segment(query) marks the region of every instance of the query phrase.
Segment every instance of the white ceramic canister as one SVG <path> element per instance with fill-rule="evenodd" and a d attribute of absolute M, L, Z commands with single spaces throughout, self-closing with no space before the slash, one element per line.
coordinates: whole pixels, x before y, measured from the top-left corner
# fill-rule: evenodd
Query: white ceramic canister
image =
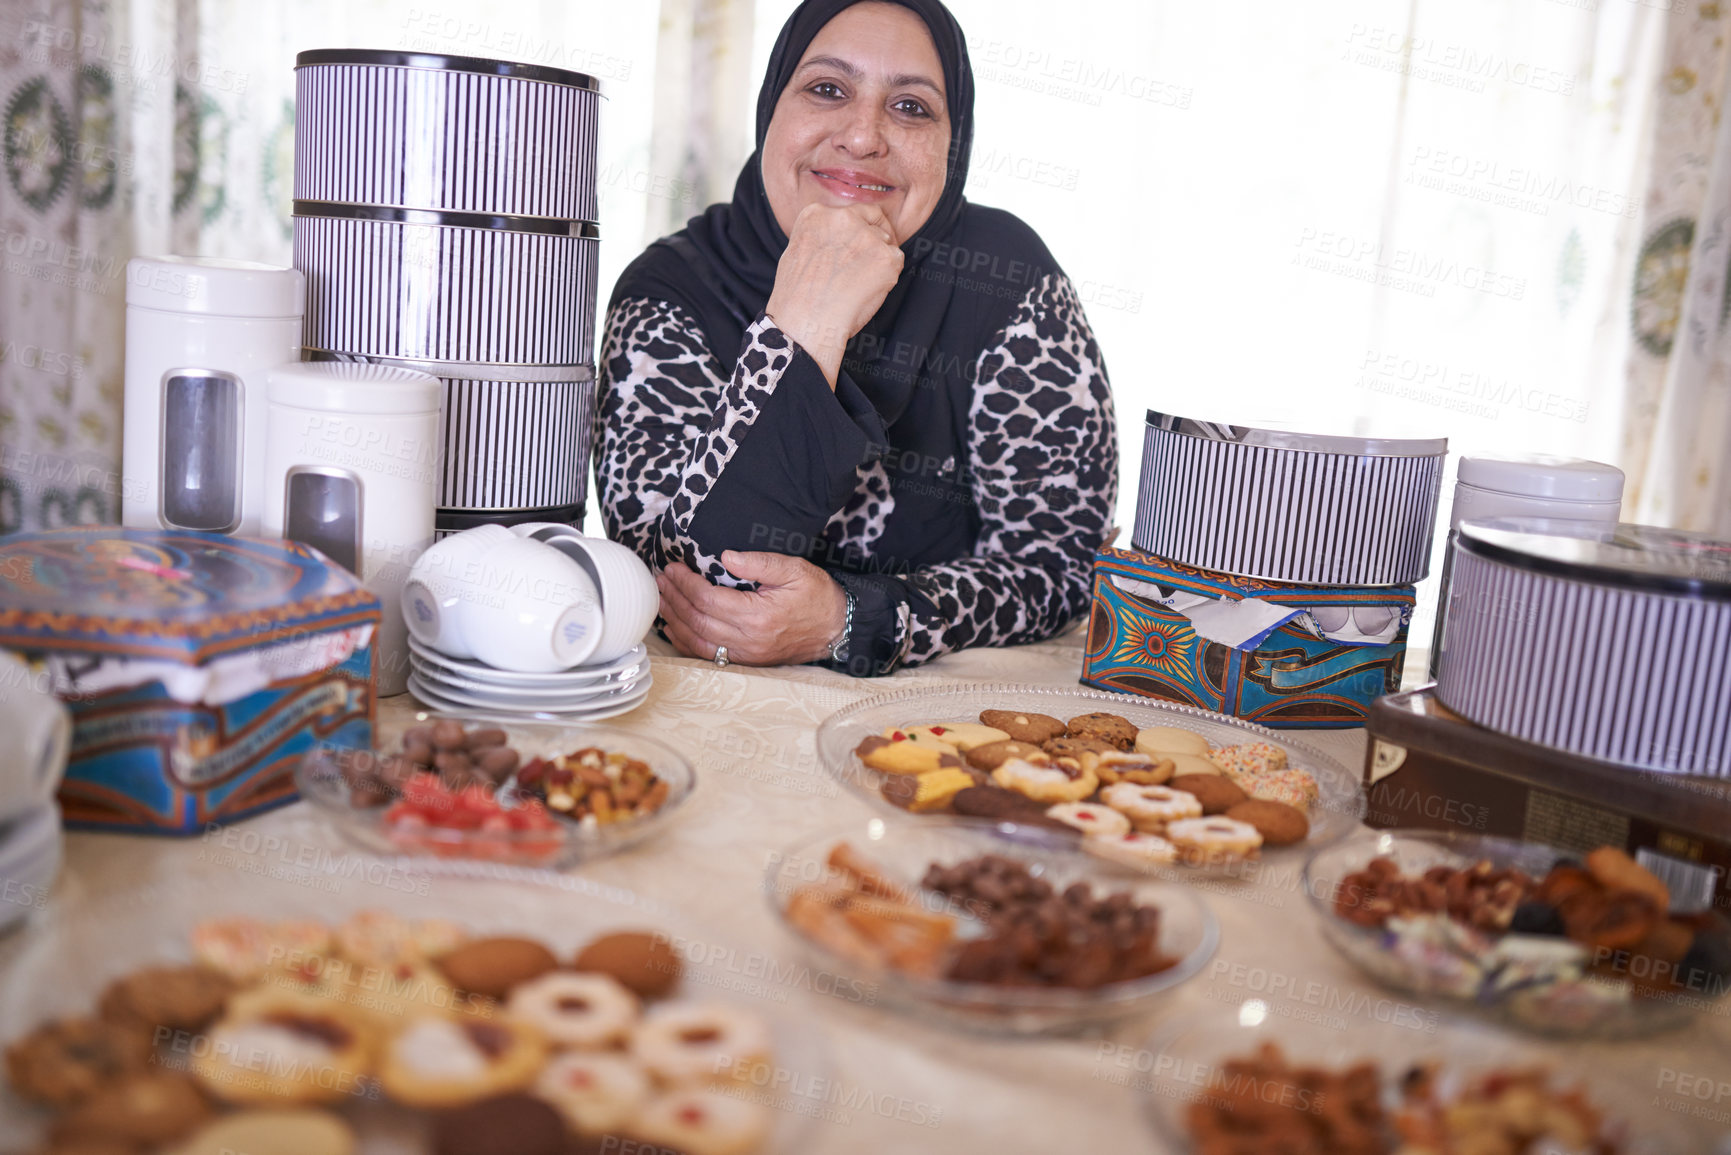
<path fill-rule="evenodd" d="M 257 534 L 261 527 L 266 406 L 264 372 L 299 358 L 305 305 L 305 279 L 298 269 L 210 257 L 135 257 L 127 264 L 123 424 L 122 519 L 124 526 Z"/>
<path fill-rule="evenodd" d="M 1438 677 L 1455 553 L 1455 532 L 1464 521 L 1508 517 L 1540 518 L 1607 525 L 1617 525 L 1625 479 L 1623 471 L 1612 465 L 1569 457 L 1536 454 L 1528 455 L 1463 456 L 1458 463 L 1449 526 L 1449 535 L 1439 586 L 1435 629 L 1429 664 L 1430 678 Z"/>
<path fill-rule="evenodd" d="M 399 602 L 414 561 L 432 544 L 441 463 L 438 436 L 442 385 L 436 377 L 407 368 L 356 363 L 319 362 L 283 365 L 270 372 L 264 533 L 310 544 L 356 574 L 381 601 L 382 621 L 378 650 L 378 693 L 388 695 L 404 691 L 409 671 L 406 629 Z"/>

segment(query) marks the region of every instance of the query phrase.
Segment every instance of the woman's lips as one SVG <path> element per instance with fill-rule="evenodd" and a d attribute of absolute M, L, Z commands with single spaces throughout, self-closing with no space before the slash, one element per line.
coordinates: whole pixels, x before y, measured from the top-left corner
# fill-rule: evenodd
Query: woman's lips
<path fill-rule="evenodd" d="M 871 174 L 859 173 L 842 170 L 808 170 L 808 174 L 824 189 L 832 195 L 848 201 L 873 203 L 883 200 L 896 191 L 895 187 L 875 178 Z"/>

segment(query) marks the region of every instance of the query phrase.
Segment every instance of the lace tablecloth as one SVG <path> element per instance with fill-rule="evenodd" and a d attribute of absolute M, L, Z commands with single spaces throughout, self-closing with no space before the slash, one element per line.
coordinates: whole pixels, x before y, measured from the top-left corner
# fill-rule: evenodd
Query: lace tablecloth
<path fill-rule="evenodd" d="M 772 961 L 796 956 L 761 895 L 768 855 L 798 838 L 861 822 L 879 812 L 838 785 L 817 764 L 813 731 L 829 713 L 869 695 L 952 679 L 1076 685 L 1081 663 L 1080 630 L 1048 644 L 956 654 L 885 680 L 857 681 L 819 669 L 725 669 L 680 657 L 653 639 L 654 686 L 644 706 L 607 724 L 652 734 L 678 747 L 698 770 L 699 787 L 664 834 L 624 854 L 578 868 L 582 881 L 626 890 L 669 908 L 732 947 L 706 979 L 758 994 L 813 1025 L 828 1044 L 831 1069 L 820 1083 L 795 1070 L 773 1097 L 777 1108 L 816 1115 L 805 1149 L 814 1152 L 1110 1152 L 1163 1149 L 1143 1120 L 1135 1085 L 1148 1079 L 1152 1056 L 1139 1049 L 1164 1017 L 1260 994 L 1349 1038 L 1355 1025 L 1399 1013 L 1400 997 L 1373 987 L 1322 941 L 1297 877 L 1207 886 L 1207 898 L 1222 923 L 1217 959 L 1141 1021 L 1125 1024 L 1108 1038 L 1021 1042 L 954 1035 L 906 1016 L 812 993 Z M 299 803 L 242 824 L 246 831 L 297 849 L 262 863 L 212 853 L 208 839 L 170 840 L 83 834 L 69 836 L 66 867 L 49 905 L 63 911 L 113 902 L 173 902 L 192 880 L 247 888 L 265 870 L 285 872 L 324 853 L 355 853 L 318 814 Z M 1725 1016 L 1651 1042 L 1557 1048 L 1557 1053 L 1651 1090 L 1652 1108 L 1683 1115 L 1703 1134 L 1731 1117 L 1731 1048 L 1724 1047 Z M 1362 764 L 1365 736 L 1352 730 L 1306 732 L 1305 739 L 1353 766 Z M 417 707 L 406 695 L 381 704 L 381 728 L 389 741 Z M 18 956 L 29 928 L 0 942 L 0 968 Z M 371 886 L 364 871 L 341 885 Z M 377 905 L 390 906 L 389 888 L 379 889 Z"/>

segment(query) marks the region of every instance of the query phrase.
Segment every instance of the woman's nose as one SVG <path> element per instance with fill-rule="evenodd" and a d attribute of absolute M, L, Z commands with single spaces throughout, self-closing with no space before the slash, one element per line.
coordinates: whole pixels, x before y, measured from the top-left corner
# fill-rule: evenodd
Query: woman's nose
<path fill-rule="evenodd" d="M 884 112 L 862 101 L 853 103 L 846 113 L 844 122 L 835 135 L 835 142 L 852 155 L 858 157 L 870 157 L 882 154 L 887 148 L 887 138 L 884 128 Z"/>

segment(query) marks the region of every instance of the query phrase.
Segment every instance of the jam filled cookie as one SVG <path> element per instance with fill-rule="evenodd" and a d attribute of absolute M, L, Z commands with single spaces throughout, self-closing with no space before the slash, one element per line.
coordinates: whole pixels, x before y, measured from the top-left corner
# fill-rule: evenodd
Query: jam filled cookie
<path fill-rule="evenodd" d="M 612 1053 L 567 1052 L 555 1058 L 543 1069 L 534 1086 L 534 1093 L 555 1106 L 576 1132 L 598 1134 L 629 1129 L 651 1094 L 651 1081 L 640 1064 L 628 1056 Z"/>
<path fill-rule="evenodd" d="M 152 1057 L 152 1035 L 136 1025 L 88 1018 L 61 1019 L 41 1026 L 11 1044 L 6 1051 L 7 1070 L 12 1087 L 23 1097 L 61 1109 L 82 1101 L 113 1080 L 146 1068 Z"/>
<path fill-rule="evenodd" d="M 1157 757 L 1137 752 L 1110 751 L 1105 753 L 1083 757 L 1082 761 L 1093 769 L 1103 784 L 1110 785 L 1120 782 L 1128 782 L 1140 785 L 1158 785 L 1167 783 L 1173 775 L 1175 764 L 1170 757 Z"/>
<path fill-rule="evenodd" d="M 1137 734 L 1133 748 L 1139 752 L 1154 755 L 1161 755 L 1182 753 L 1199 756 L 1208 756 L 1211 746 L 1200 734 L 1177 727 L 1160 726 L 1141 729 Z"/>
<path fill-rule="evenodd" d="M 1012 758 L 1039 762 L 1048 760 L 1048 756 L 1038 745 L 1019 740 L 1011 739 L 986 744 L 970 749 L 964 757 L 969 766 L 988 773 Z"/>
<path fill-rule="evenodd" d="M 388 1043 L 380 1070 L 380 1081 L 387 1095 L 410 1106 L 429 1108 L 453 1107 L 524 1088 L 534 1081 L 546 1058 L 546 1045 L 535 1030 L 515 1020 L 470 1018 L 456 1019 L 428 1017 L 413 1021 Z"/>
<path fill-rule="evenodd" d="M 1165 835 L 1178 849 L 1180 855 L 1186 863 L 1200 864 L 1217 863 L 1245 857 L 1255 852 L 1262 844 L 1262 836 L 1252 825 L 1222 816 L 1178 820 L 1167 827 Z"/>
<path fill-rule="evenodd" d="M 553 972 L 514 988 L 505 1009 L 508 1017 L 532 1027 L 555 1046 L 601 1050 L 625 1039 L 639 1020 L 640 1010 L 637 996 L 609 975 L 596 973 Z"/>
<path fill-rule="evenodd" d="M 1249 795 L 1235 783 L 1223 774 L 1188 774 L 1174 777 L 1167 783 L 1169 787 L 1194 795 L 1201 806 L 1203 816 L 1224 813 L 1228 808 L 1249 799 Z"/>
<path fill-rule="evenodd" d="M 1130 821 L 1121 813 L 1108 806 L 1084 802 L 1055 804 L 1046 811 L 1047 816 L 1071 826 L 1089 835 L 1110 835 L 1127 833 L 1130 829 Z"/>
<path fill-rule="evenodd" d="M 1193 795 L 1164 786 L 1144 786 L 1131 783 L 1120 783 L 1103 789 L 1100 796 L 1108 806 L 1122 813 L 1136 829 L 1159 834 L 1170 822 L 1202 816 L 1202 807 Z"/>
<path fill-rule="evenodd" d="M 324 1110 L 310 1109 L 265 1110 L 255 1109 L 219 1118 L 201 1129 L 190 1139 L 173 1149 L 173 1155 L 304 1155 L 353 1155 L 357 1146 L 354 1133 L 340 1118 Z"/>
<path fill-rule="evenodd" d="M 983 745 L 1009 740 L 1010 735 L 1003 730 L 976 723 L 943 723 L 905 728 L 908 733 L 916 738 L 923 737 L 933 738 L 963 753 Z"/>
<path fill-rule="evenodd" d="M 652 1009 L 636 1030 L 631 1041 L 631 1051 L 657 1079 L 674 1084 L 728 1080 L 736 1069 L 746 1070 L 770 1057 L 769 1031 L 760 1019 L 731 1007 L 714 1004 L 670 1003 Z"/>
<path fill-rule="evenodd" d="M 456 988 L 491 998 L 502 998 L 517 984 L 529 981 L 557 968 L 557 960 L 543 944 L 530 939 L 510 937 L 497 937 L 467 942 L 451 950 L 438 960 L 437 967 Z"/>
<path fill-rule="evenodd" d="M 1133 724 L 1118 715 L 1102 712 L 1093 712 L 1069 719 L 1065 732 L 1071 738 L 1092 738 L 1106 742 L 1118 749 L 1127 751 L 1133 748 L 1139 731 Z"/>
<path fill-rule="evenodd" d="M 349 972 L 350 984 L 342 997 L 356 1008 L 370 1013 L 390 1029 L 394 1029 L 408 1018 L 431 1013 L 446 1013 L 466 1008 L 467 995 L 455 991 L 445 978 L 429 964 L 404 962 L 388 967 L 357 967 Z"/>
<path fill-rule="evenodd" d="M 1015 759 L 1006 762 L 993 772 L 992 779 L 998 786 L 1024 795 L 1038 802 L 1049 804 L 1080 801 L 1092 795 L 1099 786 L 1098 777 L 1091 771 L 1084 769 L 1074 759 L 1058 758 L 1049 764 L 1043 765 Z"/>
<path fill-rule="evenodd" d="M 1237 804 L 1225 811 L 1225 817 L 1254 826 L 1266 844 L 1272 846 L 1286 846 L 1302 841 L 1309 834 L 1309 821 L 1302 811 L 1284 803 L 1259 799 L 1251 799 Z"/>
<path fill-rule="evenodd" d="M 982 724 L 1005 732 L 1013 740 L 1037 746 L 1051 739 L 1062 736 L 1066 730 L 1065 722 L 1046 714 L 1001 710 L 985 710 L 979 715 Z"/>
<path fill-rule="evenodd" d="M 621 931 L 600 936 L 583 947 L 576 956 L 572 967 L 579 972 L 596 972 L 609 975 L 642 999 L 657 999 L 671 994 L 678 987 L 683 971 L 682 960 L 664 934 L 641 931 Z"/>
<path fill-rule="evenodd" d="M 865 739 L 853 751 L 867 767 L 889 774 L 919 774 L 946 768 L 960 768 L 962 762 L 954 748 L 933 740 L 921 741 L 900 730 L 895 730 L 888 736 L 872 736 Z"/>
<path fill-rule="evenodd" d="M 1090 835 L 1083 840 L 1082 848 L 1095 856 L 1137 869 L 1145 869 L 1174 862 L 1177 856 L 1177 848 L 1165 838 L 1145 832 L 1132 831 L 1113 835 Z"/>
<path fill-rule="evenodd" d="M 88 1143 L 113 1142 L 152 1148 L 183 1138 L 207 1122 L 214 1113 L 210 1104 L 187 1077 L 177 1073 L 159 1071 L 129 1075 L 103 1088 L 54 1123 L 52 1133 L 56 1143 Z"/>
<path fill-rule="evenodd" d="M 209 1030 L 209 1047 L 193 1051 L 192 1072 L 206 1090 L 229 1102 L 247 1104 L 332 1102 L 364 1090 L 373 1052 L 373 1031 L 362 1014 L 335 1002 L 264 988 L 232 1001 L 228 1013 Z"/>
<path fill-rule="evenodd" d="M 113 1022 L 132 1023 L 144 1028 L 166 1027 L 172 1030 L 197 1031 L 220 1015 L 226 1001 L 236 988 L 235 982 L 220 971 L 197 965 L 147 968 L 115 980 L 106 988 L 99 1002 L 100 1016 Z"/>
<path fill-rule="evenodd" d="M 770 1136 L 770 1118 L 767 1108 L 751 1099 L 739 1098 L 706 1088 L 684 1088 L 655 1098 L 645 1106 L 634 1128 L 635 1132 L 651 1143 L 689 1155 L 745 1155 L 760 1148 Z"/>

